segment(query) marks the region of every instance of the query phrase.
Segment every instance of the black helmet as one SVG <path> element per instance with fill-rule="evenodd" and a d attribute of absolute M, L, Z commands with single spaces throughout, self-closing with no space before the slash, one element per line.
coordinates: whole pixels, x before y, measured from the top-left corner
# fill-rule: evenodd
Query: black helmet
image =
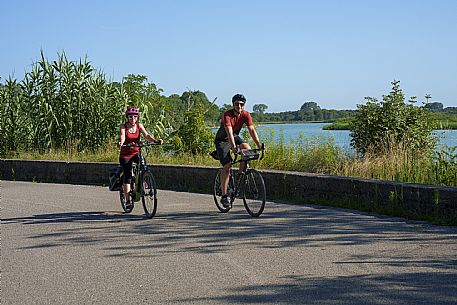
<path fill-rule="evenodd" d="M 232 103 L 233 103 L 237 101 L 242 101 L 244 104 L 246 101 L 246 99 L 244 95 L 240 94 L 235 94 L 232 98 Z"/>

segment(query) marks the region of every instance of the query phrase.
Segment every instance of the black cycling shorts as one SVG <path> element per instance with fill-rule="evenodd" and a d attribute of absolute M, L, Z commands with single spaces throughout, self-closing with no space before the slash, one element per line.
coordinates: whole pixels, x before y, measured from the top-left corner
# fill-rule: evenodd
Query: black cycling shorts
<path fill-rule="evenodd" d="M 129 184 L 131 183 L 132 173 L 131 174 L 132 168 L 132 163 L 134 162 L 138 164 L 139 164 L 140 160 L 139 161 L 139 156 L 137 153 L 136 155 L 129 159 L 125 158 L 119 158 L 119 162 L 123 169 L 123 174 L 124 172 L 123 179 L 124 177 L 123 182 L 125 184 Z"/>
<path fill-rule="evenodd" d="M 214 142 L 220 163 L 224 166 L 229 163 L 233 161 L 233 160 L 230 153 L 231 149 L 228 139 L 226 140 L 215 140 Z M 236 135 L 234 136 L 235 144 L 239 145 L 243 143 L 246 143 L 240 136 Z"/>

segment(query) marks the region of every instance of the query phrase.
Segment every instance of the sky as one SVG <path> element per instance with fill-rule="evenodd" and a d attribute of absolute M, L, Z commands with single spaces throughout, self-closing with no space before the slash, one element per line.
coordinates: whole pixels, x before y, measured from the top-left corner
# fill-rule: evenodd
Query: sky
<path fill-rule="evenodd" d="M 49 61 L 57 59 L 57 54 L 64 51 L 69 61 L 87 57 L 94 67 L 103 71 L 108 79 L 118 81 L 128 74 L 145 75 L 162 90 L 165 95 L 180 94 L 188 90 L 200 90 L 219 105 L 230 102 L 235 92 L 246 95 L 248 111 L 252 105 L 262 103 L 268 106 L 267 112 L 293 111 L 299 109 L 304 102 L 313 101 L 324 109 L 355 109 L 368 96 L 380 99 L 390 92 L 392 80 L 399 80 L 406 97 L 416 96 L 421 105 L 426 94 L 433 96 L 428 102 L 441 102 L 446 107 L 457 106 L 457 0 L 319 0 L 275 0 L 172 0 L 154 1 L 82 0 L 76 1 L 26 0 L 2 1 L 0 15 L 1 24 L 0 67 L 1 82 L 10 77 L 22 80 L 25 73 L 30 71 L 33 63 L 39 60 L 41 49 Z"/>

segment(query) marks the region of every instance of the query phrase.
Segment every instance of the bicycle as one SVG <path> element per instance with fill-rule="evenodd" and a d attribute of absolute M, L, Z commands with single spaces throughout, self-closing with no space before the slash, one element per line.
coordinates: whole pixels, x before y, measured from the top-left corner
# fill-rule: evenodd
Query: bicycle
<path fill-rule="evenodd" d="M 127 145 L 122 145 L 121 148 L 140 147 L 138 154 L 140 162 L 138 164 L 133 161 L 132 168 L 131 190 L 129 194 L 131 205 L 129 206 L 126 205 L 126 199 L 122 187 L 120 188 L 119 193 L 121 205 L 125 213 L 130 213 L 134 207 L 134 202 L 137 202 L 141 200 L 146 217 L 150 219 L 156 214 L 157 208 L 157 193 L 156 182 L 151 170 L 147 163 L 145 158 L 142 153 L 142 148 L 153 145 L 161 145 L 157 143 L 147 143 L 139 142 L 139 144 L 131 143 Z M 121 173 L 120 180 L 121 182 L 123 178 L 123 173 Z"/>
<path fill-rule="evenodd" d="M 242 172 L 238 174 L 235 180 L 235 171 L 239 170 L 231 168 L 227 193 L 230 205 L 229 207 L 224 207 L 220 201 L 222 194 L 220 179 L 220 176 L 222 169 L 219 170 L 214 180 L 214 193 L 213 195 L 215 203 L 220 212 L 225 213 L 229 211 L 232 207 L 235 199 L 239 198 L 243 199 L 244 206 L 248 213 L 253 217 L 257 217 L 261 215 L 265 207 L 266 195 L 266 190 L 264 180 L 261 173 L 249 166 L 250 161 L 259 159 L 262 160 L 264 156 L 264 144 L 262 143 L 262 149 L 239 150 L 235 155 L 235 159 L 230 163 L 233 165 L 240 162 L 245 162 L 245 166 Z"/>

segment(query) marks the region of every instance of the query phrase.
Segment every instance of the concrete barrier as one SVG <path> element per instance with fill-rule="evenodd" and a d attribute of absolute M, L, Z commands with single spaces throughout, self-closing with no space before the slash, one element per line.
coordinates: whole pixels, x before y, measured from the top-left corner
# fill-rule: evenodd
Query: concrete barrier
<path fill-rule="evenodd" d="M 298 203 L 307 203 L 351 208 L 372 211 L 416 219 L 424 219 L 442 223 L 457 225 L 457 187 L 447 187 L 355 178 L 323 175 L 297 172 L 290 172 L 269 170 L 261 172 L 265 180 L 268 199 Z M 117 164 L 111 163 L 47 161 L 40 161 L 5 159 L 0 159 L 0 179 L 75 184 L 108 185 L 108 171 Z M 219 168 L 212 167 L 177 165 L 153 165 L 152 167 L 159 189 L 204 193 L 212 193 L 214 178 Z"/>

